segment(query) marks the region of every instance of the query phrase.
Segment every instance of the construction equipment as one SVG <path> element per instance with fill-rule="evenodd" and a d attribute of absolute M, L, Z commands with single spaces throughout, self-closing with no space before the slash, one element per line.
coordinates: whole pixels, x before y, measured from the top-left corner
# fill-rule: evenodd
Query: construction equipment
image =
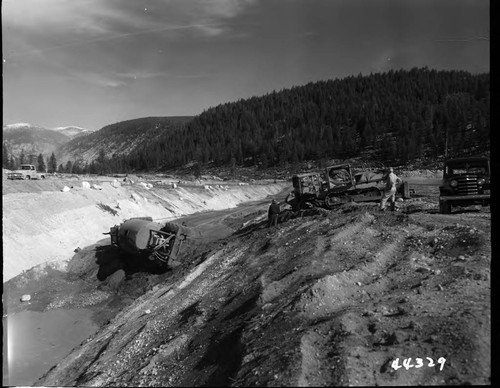
<path fill-rule="evenodd" d="M 140 257 L 151 261 L 155 261 L 162 266 L 167 266 L 169 261 L 174 260 L 178 254 L 182 243 L 187 237 L 189 233 L 188 228 L 169 222 L 162 225 L 156 222 L 150 217 L 138 217 L 131 218 L 118 225 L 111 227 L 109 232 L 103 234 L 109 234 L 111 239 L 111 245 L 116 246 L 129 255 Z"/>
<path fill-rule="evenodd" d="M 292 179 L 293 191 L 287 196 L 286 200 L 295 210 L 316 207 L 324 207 L 331 209 L 337 206 L 351 201 L 356 202 L 379 201 L 383 195 L 385 170 L 383 168 L 369 169 L 368 168 L 357 172 L 352 169 L 350 164 L 340 164 L 327 167 L 323 174 L 317 172 L 294 175 Z M 414 191 L 409 188 L 408 182 L 401 181 L 397 185 L 397 196 L 405 198 L 409 198 Z"/>
<path fill-rule="evenodd" d="M 484 206 L 490 205 L 490 189 L 491 185 L 490 178 L 490 160 L 486 157 L 465 157 L 461 158 L 456 158 L 445 161 L 443 173 L 443 181 L 439 188 L 440 192 L 439 205 L 440 209 L 440 213 L 447 214 L 451 213 L 452 206 L 467 206 L 477 204 Z"/>

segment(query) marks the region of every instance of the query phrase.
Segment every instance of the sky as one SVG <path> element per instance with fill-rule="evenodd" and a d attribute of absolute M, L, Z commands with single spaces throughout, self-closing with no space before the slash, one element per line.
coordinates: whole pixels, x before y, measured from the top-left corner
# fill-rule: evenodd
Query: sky
<path fill-rule="evenodd" d="M 93 130 L 124 120 L 153 116 L 193 116 L 218 105 L 318 81 L 424 66 L 439 70 L 465 70 L 475 74 L 490 71 L 490 0 L 2 0 L 3 124 L 26 122 L 48 128 L 73 125 Z"/>

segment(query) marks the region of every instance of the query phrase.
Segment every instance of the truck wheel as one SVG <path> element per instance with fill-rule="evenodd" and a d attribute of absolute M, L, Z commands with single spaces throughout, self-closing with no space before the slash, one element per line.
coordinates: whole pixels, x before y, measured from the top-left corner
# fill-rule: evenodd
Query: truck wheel
<path fill-rule="evenodd" d="M 41 179 L 45 179 L 45 175 L 41 175 Z"/>
<path fill-rule="evenodd" d="M 451 212 L 451 205 L 449 202 L 445 201 L 441 201 L 439 202 L 440 212 L 442 214 L 450 214 Z"/>
<path fill-rule="evenodd" d="M 27 180 L 30 180 L 31 178 L 28 174 L 26 177 Z"/>

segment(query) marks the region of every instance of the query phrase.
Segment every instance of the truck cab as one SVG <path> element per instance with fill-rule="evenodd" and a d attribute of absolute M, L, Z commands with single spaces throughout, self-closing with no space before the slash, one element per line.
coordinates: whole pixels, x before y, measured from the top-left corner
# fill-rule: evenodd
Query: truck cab
<path fill-rule="evenodd" d="M 440 213 L 447 214 L 451 213 L 452 206 L 467 206 L 477 204 L 487 207 L 490 203 L 490 163 L 488 157 L 467 157 L 465 158 L 457 158 L 446 160 L 443 169 L 443 181 L 439 187 L 440 193 L 439 203 Z"/>

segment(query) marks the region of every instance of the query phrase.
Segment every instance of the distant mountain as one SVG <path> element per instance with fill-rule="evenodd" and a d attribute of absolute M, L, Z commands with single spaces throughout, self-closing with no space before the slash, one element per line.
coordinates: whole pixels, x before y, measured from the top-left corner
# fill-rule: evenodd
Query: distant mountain
<path fill-rule="evenodd" d="M 70 138 L 62 133 L 45 128 L 25 123 L 10 124 L 3 127 L 3 143 L 8 153 L 9 158 L 11 155 L 16 159 L 20 158 L 22 151 L 27 158 L 31 155 L 37 156 L 41 153 L 45 155 L 49 155 L 57 149 L 61 145 L 70 140 Z"/>
<path fill-rule="evenodd" d="M 8 153 L 9 158 L 11 155 L 16 159 L 20 158 L 22 151 L 27 158 L 41 154 L 48 156 L 58 148 L 69 141 L 73 138 L 93 132 L 82 128 L 74 126 L 51 128 L 42 127 L 28 123 L 16 123 L 3 126 L 3 144 Z"/>
<path fill-rule="evenodd" d="M 176 117 L 151 117 L 129 120 L 108 125 L 97 131 L 89 133 L 85 136 L 75 136 L 74 138 L 58 147 L 55 153 L 58 164 L 60 163 L 65 164 L 67 161 L 89 163 L 98 158 L 99 154 L 102 153 L 108 158 L 115 156 L 127 155 L 135 150 L 143 148 L 157 141 L 159 137 L 167 132 L 181 127 L 193 118 L 189 116 L 180 116 Z"/>
<path fill-rule="evenodd" d="M 86 135 L 92 133 L 93 131 L 85 129 L 80 127 L 74 126 L 69 126 L 65 127 L 58 127 L 51 129 L 57 132 L 61 133 L 71 138 L 77 137 L 82 135 Z"/>

